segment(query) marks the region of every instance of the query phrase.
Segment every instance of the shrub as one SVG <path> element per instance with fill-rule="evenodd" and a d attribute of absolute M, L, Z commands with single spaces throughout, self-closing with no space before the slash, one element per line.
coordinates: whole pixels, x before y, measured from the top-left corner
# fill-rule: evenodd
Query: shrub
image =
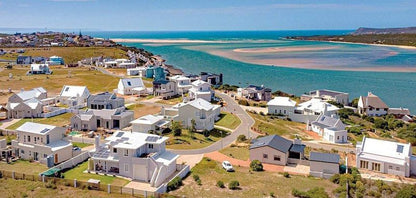
<path fill-rule="evenodd" d="M 283 175 L 285 178 L 290 178 L 290 174 L 288 172 L 284 172 Z"/>
<path fill-rule="evenodd" d="M 195 174 L 193 176 L 194 181 L 196 181 L 200 179 L 199 175 Z"/>
<path fill-rule="evenodd" d="M 210 131 L 205 129 L 206 130 L 202 130 L 204 131 L 202 132 L 204 136 L 205 137 L 209 137 L 210 135 Z"/>
<path fill-rule="evenodd" d="M 250 168 L 254 171 L 263 171 L 263 167 L 262 163 L 258 160 L 253 160 L 250 164 Z"/>
<path fill-rule="evenodd" d="M 270 197 L 275 197 L 275 196 L 274 192 L 270 192 Z"/>
<path fill-rule="evenodd" d="M 396 197 L 397 198 L 409 198 L 416 197 L 416 188 L 414 186 L 410 185 L 407 185 L 405 186 L 397 192 Z"/>
<path fill-rule="evenodd" d="M 247 139 L 245 135 L 242 134 L 237 137 L 237 142 L 245 142 Z"/>
<path fill-rule="evenodd" d="M 295 189 L 292 190 L 292 194 L 294 197 L 307 198 L 329 198 L 329 196 L 326 192 L 324 188 L 319 187 L 315 187 L 305 192 L 306 191 L 302 191 Z"/>
<path fill-rule="evenodd" d="M 234 180 L 230 182 L 228 186 L 229 189 L 233 190 L 237 189 L 240 185 L 238 181 Z"/>
<path fill-rule="evenodd" d="M 265 116 L 264 112 L 260 111 L 259 113 L 261 116 Z"/>
<path fill-rule="evenodd" d="M 217 186 L 221 188 L 225 188 L 224 182 L 220 180 L 218 181 L 217 182 Z"/>
<path fill-rule="evenodd" d="M 339 184 L 340 178 L 340 174 L 334 174 L 333 177 L 332 175 L 330 179 L 329 179 L 332 183 Z"/>
<path fill-rule="evenodd" d="M 196 181 L 198 185 L 202 185 L 202 181 L 199 179 L 197 180 Z"/>
<path fill-rule="evenodd" d="M 247 100 L 239 100 L 238 104 L 240 105 L 249 106 L 249 104 Z"/>
<path fill-rule="evenodd" d="M 168 183 L 167 187 L 167 191 L 170 191 L 178 189 L 182 184 L 182 180 L 181 178 L 177 176 L 178 177 L 176 177 L 171 181 Z"/>
<path fill-rule="evenodd" d="M 46 188 L 57 189 L 57 187 L 54 181 L 52 180 L 48 181 L 46 184 L 45 182 L 45 186 Z"/>

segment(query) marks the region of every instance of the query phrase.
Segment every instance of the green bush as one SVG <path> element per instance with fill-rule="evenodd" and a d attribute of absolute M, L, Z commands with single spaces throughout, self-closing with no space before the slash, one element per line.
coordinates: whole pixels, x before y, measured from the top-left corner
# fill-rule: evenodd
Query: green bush
<path fill-rule="evenodd" d="M 177 176 L 178 177 L 176 177 L 171 181 L 167 184 L 167 191 L 170 191 L 178 189 L 182 184 L 182 180 L 181 178 Z"/>
<path fill-rule="evenodd" d="M 45 182 L 45 186 L 46 188 L 57 189 L 57 187 L 54 181 L 53 180 L 49 180 L 46 184 Z"/>
<path fill-rule="evenodd" d="M 234 180 L 230 182 L 228 186 L 229 189 L 233 190 L 237 189 L 240 185 L 238 181 Z"/>
<path fill-rule="evenodd" d="M 193 174 L 193 178 L 195 182 L 196 181 L 200 179 L 199 175 L 195 174 Z"/>
<path fill-rule="evenodd" d="M 225 188 L 224 182 L 220 180 L 218 181 L 217 182 L 217 186 L 221 188 Z"/>
<path fill-rule="evenodd" d="M 209 137 L 210 135 L 210 131 L 205 129 L 206 130 L 202 130 L 204 131 L 202 132 L 204 136 L 205 137 Z"/>
<path fill-rule="evenodd" d="M 196 181 L 198 185 L 202 185 L 202 181 L 199 179 L 196 180 Z"/>
<path fill-rule="evenodd" d="M 242 134 L 237 137 L 237 142 L 245 142 L 247 139 L 245 135 Z"/>
<path fill-rule="evenodd" d="M 284 172 L 283 175 L 285 178 L 290 178 L 290 174 L 288 172 Z"/>
<path fill-rule="evenodd" d="M 330 179 L 329 179 L 332 183 L 339 184 L 340 178 L 340 174 L 334 174 L 333 177 L 332 175 Z"/>
<path fill-rule="evenodd" d="M 249 106 L 249 102 L 246 100 L 239 100 L 238 104 L 240 105 Z"/>
<path fill-rule="evenodd" d="M 256 171 L 263 171 L 263 167 L 262 163 L 258 160 L 253 160 L 250 164 L 250 166 L 251 170 Z"/>
<path fill-rule="evenodd" d="M 326 192 L 324 188 L 320 187 L 316 187 L 304 192 L 306 191 L 302 191 L 295 189 L 292 190 L 292 194 L 294 197 L 307 198 L 329 198 L 329 196 Z"/>
<path fill-rule="evenodd" d="M 405 186 L 397 192 L 396 197 L 397 198 L 412 198 L 416 197 L 416 187 L 411 185 L 407 185 Z"/>

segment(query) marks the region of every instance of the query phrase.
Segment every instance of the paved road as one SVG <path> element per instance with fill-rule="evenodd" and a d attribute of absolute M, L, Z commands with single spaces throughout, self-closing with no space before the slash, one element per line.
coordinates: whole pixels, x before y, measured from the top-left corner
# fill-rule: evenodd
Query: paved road
<path fill-rule="evenodd" d="M 208 153 L 220 150 L 230 144 L 237 139 L 238 136 L 242 134 L 249 138 L 258 136 L 258 135 L 250 130 L 251 126 L 254 124 L 254 120 L 228 95 L 218 92 L 216 93 L 228 104 L 223 109 L 224 111 L 231 112 L 239 117 L 241 123 L 231 134 L 226 137 L 222 138 L 222 140 L 218 141 L 207 147 L 199 149 L 187 150 L 169 150 L 177 154 L 182 155 L 201 154 Z"/>

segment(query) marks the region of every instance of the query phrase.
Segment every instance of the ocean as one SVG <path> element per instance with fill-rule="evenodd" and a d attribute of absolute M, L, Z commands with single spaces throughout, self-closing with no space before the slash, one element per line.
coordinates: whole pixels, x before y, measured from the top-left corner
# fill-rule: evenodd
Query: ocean
<path fill-rule="evenodd" d="M 416 50 L 393 47 L 340 43 L 335 43 L 311 41 L 295 41 L 284 39 L 288 36 L 333 35 L 347 34 L 353 30 L 312 30 L 310 31 L 229 31 L 195 32 L 84 32 L 95 37 L 107 38 L 140 39 L 135 42 L 126 42 L 121 44 L 145 49 L 166 59 L 166 63 L 181 68 L 184 72 L 197 74 L 202 71 L 218 73 L 223 73 L 225 83 L 241 86 L 246 86 L 250 84 L 261 85 L 297 95 L 316 89 L 328 89 L 350 93 L 350 100 L 371 91 L 385 101 L 389 107 L 405 107 L 410 109 L 414 115 L 416 111 L 416 69 Z"/>

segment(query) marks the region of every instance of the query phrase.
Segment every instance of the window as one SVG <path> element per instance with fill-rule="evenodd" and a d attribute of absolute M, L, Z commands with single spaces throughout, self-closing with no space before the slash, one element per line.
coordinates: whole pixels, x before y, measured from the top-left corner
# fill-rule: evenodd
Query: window
<path fill-rule="evenodd" d="M 396 152 L 401 153 L 403 153 L 404 146 L 402 145 L 397 145 Z"/>
<path fill-rule="evenodd" d="M 368 161 L 360 161 L 360 168 L 368 169 Z"/>
<path fill-rule="evenodd" d="M 129 81 L 127 81 L 128 86 L 131 86 L 131 82 Z"/>
<path fill-rule="evenodd" d="M 124 156 L 128 156 L 128 149 L 125 149 L 124 152 Z"/>
<path fill-rule="evenodd" d="M 24 134 L 24 142 L 26 142 L 26 136 Z"/>
<path fill-rule="evenodd" d="M 276 156 L 275 154 L 274 159 L 276 161 L 281 161 L 281 157 L 280 156 Z"/>
<path fill-rule="evenodd" d="M 284 114 L 286 114 L 286 110 L 284 110 Z"/>
<path fill-rule="evenodd" d="M 24 150 L 21 150 L 21 153 L 24 154 Z"/>
<path fill-rule="evenodd" d="M 372 166 L 372 170 L 375 171 L 380 171 L 380 167 L 381 167 L 380 163 L 374 163 L 373 161 Z"/>
<path fill-rule="evenodd" d="M 400 171 L 400 167 L 396 167 L 396 171 Z"/>
<path fill-rule="evenodd" d="M 30 136 L 27 136 L 28 140 L 29 143 L 31 140 Z"/>
<path fill-rule="evenodd" d="M 153 144 L 149 144 L 148 147 L 149 149 L 153 149 Z"/>
<path fill-rule="evenodd" d="M 44 154 L 44 158 L 47 158 L 47 154 Z"/>
<path fill-rule="evenodd" d="M 124 164 L 124 171 L 127 172 L 128 172 L 128 168 L 129 168 L 128 164 Z"/>
<path fill-rule="evenodd" d="M 267 154 L 263 154 L 263 158 L 267 159 L 268 157 L 268 155 Z"/>
<path fill-rule="evenodd" d="M 113 148 L 113 153 L 117 153 L 117 148 Z"/>
<path fill-rule="evenodd" d="M 376 111 L 379 111 L 379 108 L 376 108 Z"/>
<path fill-rule="evenodd" d="M 393 169 L 393 168 L 390 164 L 388 168 L 389 169 Z"/>
<path fill-rule="evenodd" d="M 337 136 L 337 140 L 339 140 L 339 136 Z"/>

